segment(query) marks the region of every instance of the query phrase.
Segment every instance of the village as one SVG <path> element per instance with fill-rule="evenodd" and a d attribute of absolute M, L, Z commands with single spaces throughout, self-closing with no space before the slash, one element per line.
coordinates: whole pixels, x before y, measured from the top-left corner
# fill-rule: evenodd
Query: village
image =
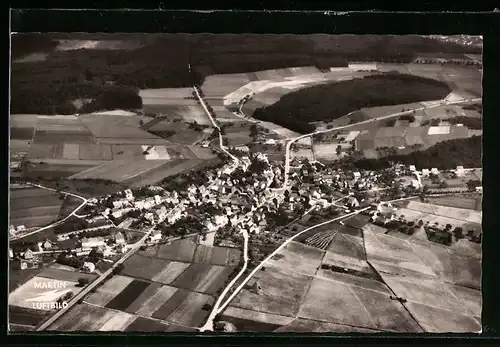
<path fill-rule="evenodd" d="M 481 192 L 481 169 L 465 169 L 459 166 L 454 170 L 441 171 L 435 168 L 417 170 L 414 165 L 393 164 L 391 168 L 378 171 L 350 170 L 334 165 L 326 165 L 316 161 L 294 158 L 291 162 L 288 187 L 279 189 L 284 173 L 283 163 L 270 161 L 264 153 L 241 156 L 239 160 L 200 173 L 195 172 L 182 175 L 179 186 L 177 177 L 163 183 L 138 189 L 130 189 L 89 200 L 81 215 L 60 226 L 56 239 L 10 248 L 10 258 L 19 260 L 21 269 L 37 268 L 47 261 L 54 262 L 90 273 L 99 270 L 97 264 L 106 264 L 105 269 L 134 246 L 147 230 L 151 232 L 141 250 L 159 243 L 168 243 L 172 240 L 196 234 L 200 243 L 228 247 L 241 247 L 241 234 L 244 229 L 256 244 L 273 244 L 281 241 L 271 237 L 276 229 L 283 227 L 312 210 L 334 211 L 336 215 L 367 207 L 373 224 L 412 235 L 416 226 L 422 226 L 423 222 L 419 220 L 396 218 L 398 208 L 384 201 L 417 197 L 424 203 L 427 195 L 473 192 Z M 459 227 L 452 230 L 452 226 L 424 225 L 430 240 L 448 245 Z M 480 242 L 480 230 L 470 230 L 466 233 L 471 241 Z"/>

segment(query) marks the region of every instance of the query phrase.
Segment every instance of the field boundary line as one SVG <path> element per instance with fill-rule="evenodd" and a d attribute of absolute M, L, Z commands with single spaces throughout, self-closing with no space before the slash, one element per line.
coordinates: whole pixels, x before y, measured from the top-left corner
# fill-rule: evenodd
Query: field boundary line
<path fill-rule="evenodd" d="M 111 160 L 101 164 L 97 165 L 86 170 L 81 171 L 73 175 L 66 177 L 69 179 L 82 179 L 78 177 L 75 178 L 75 176 L 83 174 L 86 174 L 87 172 L 91 172 L 91 171 L 99 168 L 103 166 L 108 165 L 115 160 Z"/>

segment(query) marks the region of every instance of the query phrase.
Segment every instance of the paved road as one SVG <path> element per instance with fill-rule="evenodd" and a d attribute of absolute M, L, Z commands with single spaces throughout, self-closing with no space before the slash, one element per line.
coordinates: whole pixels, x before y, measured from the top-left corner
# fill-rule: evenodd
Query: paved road
<path fill-rule="evenodd" d="M 72 196 L 83 200 L 82 204 L 75 208 L 68 216 L 49 225 L 43 227 L 31 232 L 22 235 L 17 237 L 10 238 L 10 241 L 19 240 L 29 236 L 59 225 L 63 223 L 68 219 L 73 216 L 80 217 L 75 213 L 88 203 L 88 199 L 78 195 L 71 193 L 62 191 L 37 184 L 31 183 L 27 183 L 28 184 L 40 188 L 57 192 L 66 195 Z"/>
<path fill-rule="evenodd" d="M 121 258 L 109 269 L 105 272 L 101 274 L 98 278 L 88 285 L 80 292 L 76 295 L 69 301 L 67 306 L 63 308 L 58 311 L 51 317 L 37 328 L 36 331 L 41 331 L 46 329 L 58 319 L 81 299 L 86 295 L 94 288 L 106 279 L 107 276 L 120 264 L 121 264 L 137 251 L 144 243 L 152 231 L 152 227 L 138 242 L 134 244 L 130 250 Z"/>
<path fill-rule="evenodd" d="M 260 270 L 266 263 L 292 241 L 299 236 L 306 232 L 316 228 L 336 221 L 342 219 L 347 218 L 360 213 L 371 208 L 370 206 L 365 208 L 357 211 L 341 216 L 335 218 L 318 224 L 308 228 L 292 236 L 284 242 L 275 250 L 270 254 L 258 265 L 250 273 L 243 281 L 233 292 L 230 296 L 219 309 L 217 313 L 221 313 L 241 290 L 256 272 Z"/>
<path fill-rule="evenodd" d="M 450 105 L 479 101 L 482 99 L 480 98 L 476 98 L 472 99 L 466 99 L 450 102 L 444 100 L 437 104 L 395 113 L 388 115 L 378 117 L 356 123 L 350 124 L 329 129 L 316 131 L 312 133 L 302 135 L 298 137 L 294 138 L 287 142 L 286 146 L 285 159 L 285 167 L 283 189 L 288 186 L 288 176 L 290 168 L 290 149 L 292 144 L 301 139 L 309 137 L 318 134 L 326 133 L 334 131 L 341 130 L 360 125 L 401 116 L 407 114 L 411 114 L 415 111 L 417 111 Z"/>
<path fill-rule="evenodd" d="M 213 125 L 218 131 L 220 148 L 235 162 L 239 162 L 238 158 L 233 155 L 227 151 L 227 150 L 223 143 L 223 136 L 222 136 L 220 127 L 217 124 L 210 113 L 204 100 L 201 96 L 199 92 L 198 87 L 194 86 L 193 85 L 193 89 L 205 112 L 209 118 Z"/>

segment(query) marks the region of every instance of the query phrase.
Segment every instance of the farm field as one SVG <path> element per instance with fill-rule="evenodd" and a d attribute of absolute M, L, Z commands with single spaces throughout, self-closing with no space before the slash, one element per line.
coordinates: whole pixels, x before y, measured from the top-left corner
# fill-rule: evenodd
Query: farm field
<path fill-rule="evenodd" d="M 48 330 L 55 331 L 97 331 L 108 321 L 117 314 L 116 311 L 109 310 L 105 308 L 87 304 L 80 304 L 75 306 L 48 328 Z"/>
<path fill-rule="evenodd" d="M 346 285 L 341 283 L 315 278 L 312 283 L 308 293 L 305 298 L 297 317 L 330 323 L 343 324 L 356 327 L 367 328 L 373 328 L 387 331 L 410 332 L 417 332 L 421 331 L 404 309 L 397 301 L 393 301 L 389 299 L 388 295 L 359 288 Z"/>
<path fill-rule="evenodd" d="M 126 260 L 124 264 L 126 266 L 122 272 L 124 275 L 136 278 L 141 278 L 150 280 L 162 271 L 170 262 L 167 260 L 156 258 L 146 257 L 135 254 Z"/>
<path fill-rule="evenodd" d="M 288 317 L 255 311 L 232 307 L 228 307 L 221 316 L 221 320 L 233 324 L 239 332 L 248 332 L 252 331 L 257 332 L 270 332 L 274 331 L 282 326 L 289 324 L 294 320 L 292 317 Z"/>
<path fill-rule="evenodd" d="M 89 178 L 110 180 L 118 182 L 126 181 L 141 175 L 146 175 L 148 171 L 169 163 L 169 160 L 151 160 L 136 158 L 133 160 L 114 160 L 84 171 L 70 177 L 72 179 L 84 179 Z"/>
<path fill-rule="evenodd" d="M 18 330 L 22 331 L 31 330 L 36 326 L 46 319 L 52 314 L 50 311 L 38 310 L 31 308 L 22 307 L 16 306 L 8 306 L 8 317 L 9 325 L 19 325 Z"/>
<path fill-rule="evenodd" d="M 438 197 L 428 197 L 429 203 L 435 205 L 445 206 L 458 208 L 465 209 L 480 211 L 482 210 L 482 196 L 475 197 L 467 196 L 442 196 Z"/>
<path fill-rule="evenodd" d="M 58 193 L 39 188 L 23 188 L 19 189 L 10 189 L 9 210 L 9 224 L 16 226 L 23 225 L 28 228 L 38 226 L 42 226 L 56 220 L 59 214 L 61 206 L 63 201 Z"/>
<path fill-rule="evenodd" d="M 450 207 L 418 202 L 419 201 L 410 201 L 406 207 L 407 209 L 427 214 L 431 214 L 439 217 L 443 217 L 448 219 L 452 219 L 460 221 L 467 223 L 477 224 L 481 224 L 482 220 L 482 212 L 468 209 Z"/>
<path fill-rule="evenodd" d="M 257 281 L 261 288 L 260 293 L 256 293 L 252 290 L 244 289 L 237 295 L 230 305 L 233 307 L 291 317 L 295 317 L 300 307 L 301 301 L 308 288 L 312 278 L 298 273 L 283 272 L 273 267 L 266 267 L 265 271 L 260 271 L 258 277 Z"/>
<path fill-rule="evenodd" d="M 324 253 L 324 252 L 316 248 L 315 247 L 292 241 L 287 246 L 268 262 L 272 266 L 284 272 L 295 272 L 310 275 L 314 275 L 320 266 Z"/>
<path fill-rule="evenodd" d="M 191 239 L 184 239 L 172 243 L 168 245 L 161 245 L 156 256 L 157 258 L 190 263 L 193 259 L 194 254 L 196 247 L 196 243 Z"/>
<path fill-rule="evenodd" d="M 308 333 L 312 332 L 317 333 L 372 333 L 381 332 L 381 330 L 356 327 L 339 324 L 330 323 L 315 321 L 300 318 L 294 320 L 290 323 L 279 328 L 274 331 L 280 333 L 287 333 L 291 332 L 304 333 Z"/>
<path fill-rule="evenodd" d="M 156 136 L 140 129 L 140 123 L 141 117 L 129 116 L 116 116 L 108 115 L 104 117 L 99 115 L 83 115 L 79 117 L 82 122 L 90 131 L 100 144 L 102 143 L 101 139 L 130 139 L 147 141 L 149 139 L 164 141 Z"/>

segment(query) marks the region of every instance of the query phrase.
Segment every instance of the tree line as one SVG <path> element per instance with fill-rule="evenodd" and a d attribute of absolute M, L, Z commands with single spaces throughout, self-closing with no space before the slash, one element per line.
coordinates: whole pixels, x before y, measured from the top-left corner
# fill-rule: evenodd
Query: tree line
<path fill-rule="evenodd" d="M 403 104 L 423 101 L 441 99 L 451 91 L 446 83 L 431 79 L 412 75 L 393 73 L 371 75 L 364 78 L 337 82 L 309 87 L 285 95 L 276 103 L 256 110 L 252 116 L 260 120 L 273 122 L 300 133 L 308 133 L 316 129 L 310 122 L 330 121 L 362 108 Z"/>
<path fill-rule="evenodd" d="M 176 88 L 202 84 L 206 76 L 212 74 L 239 73 L 299 66 L 315 66 L 323 70 L 333 66 L 347 66 L 348 61 L 369 61 L 407 63 L 415 59 L 415 52 L 458 51 L 463 52 L 464 48 L 424 38 L 372 37 L 354 37 L 347 40 L 340 37 L 329 38 L 333 42 L 318 48 L 314 38 L 294 35 L 237 35 L 177 35 L 169 34 L 159 35 L 142 47 L 129 50 L 82 49 L 71 51 L 55 51 L 58 42 L 55 36 L 26 34 L 12 36 L 12 56 L 17 57 L 36 52 L 50 52 L 45 61 L 17 63 L 12 63 L 11 86 L 11 113 L 71 114 L 79 111 L 72 101 L 84 99 L 90 100 L 82 112 L 108 108 L 141 108 L 136 90 L 147 88 Z M 191 73 L 188 69 L 189 62 L 192 66 Z"/>

